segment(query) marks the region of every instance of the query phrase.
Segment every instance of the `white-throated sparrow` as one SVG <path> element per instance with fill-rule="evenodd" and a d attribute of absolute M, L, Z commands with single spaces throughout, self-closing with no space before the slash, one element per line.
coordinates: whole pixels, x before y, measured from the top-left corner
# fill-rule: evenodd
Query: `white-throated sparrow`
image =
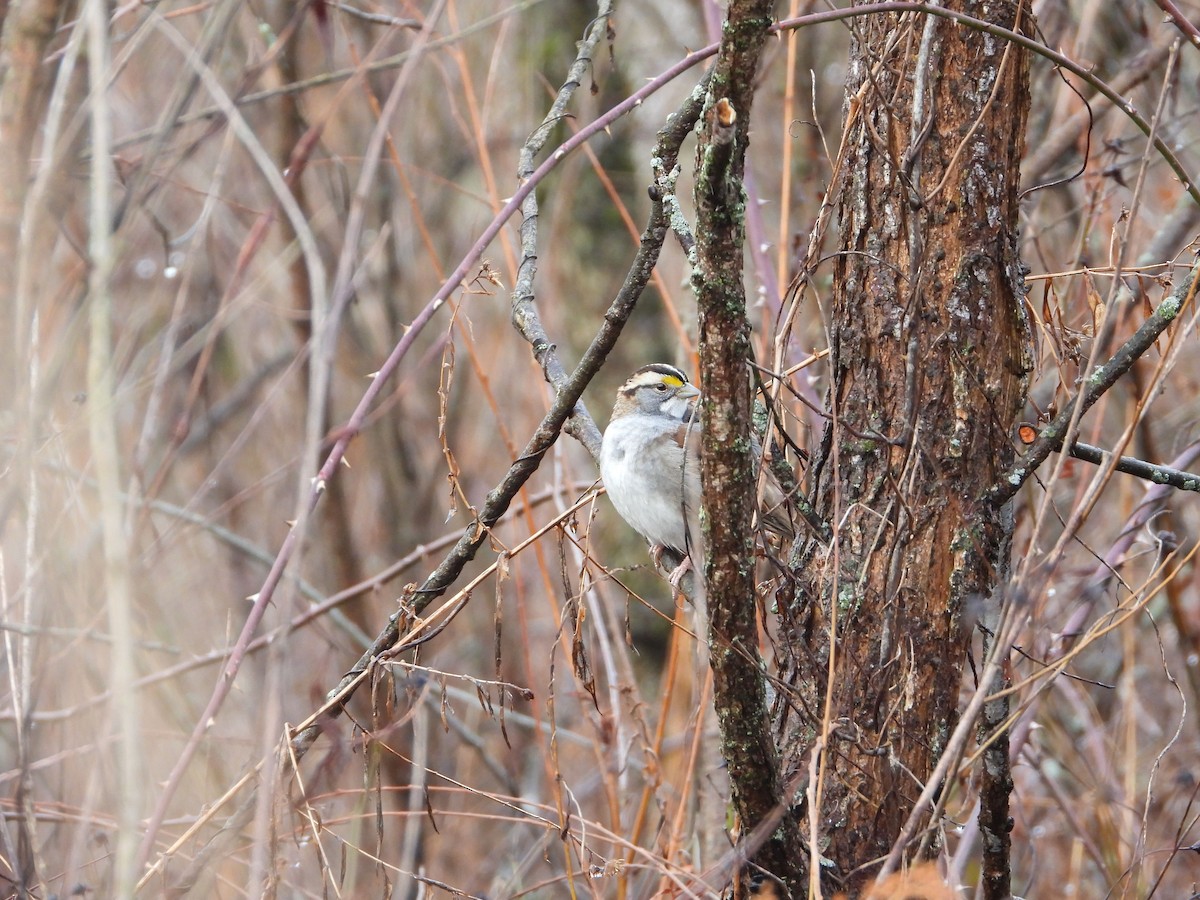
<path fill-rule="evenodd" d="M 609 425 L 604 433 L 599 466 L 610 499 L 621 517 L 651 543 L 656 563 L 663 550 L 669 548 L 686 558 L 670 578 L 676 588 L 690 560 L 701 561 L 703 552 L 699 522 L 701 499 L 699 422 L 693 402 L 700 394 L 681 370 L 667 364 L 657 363 L 639 368 L 619 389 Z M 779 534 L 794 535 L 782 489 L 768 471 L 762 490 L 763 523 Z"/>

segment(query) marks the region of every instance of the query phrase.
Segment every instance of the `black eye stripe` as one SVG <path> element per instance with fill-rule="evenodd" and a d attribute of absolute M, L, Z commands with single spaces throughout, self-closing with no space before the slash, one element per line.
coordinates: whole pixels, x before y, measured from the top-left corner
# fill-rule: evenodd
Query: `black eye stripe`
<path fill-rule="evenodd" d="M 633 375 L 633 377 L 646 373 L 652 372 L 660 375 L 673 377 L 685 383 L 689 382 L 687 376 L 680 370 L 667 364 L 661 363 L 653 363 L 637 370 Z"/>
<path fill-rule="evenodd" d="M 629 402 L 635 402 L 641 391 L 649 391 L 659 401 L 665 403 L 686 387 L 691 393 L 687 396 L 693 396 L 695 392 L 685 373 L 674 367 L 663 363 L 655 363 L 643 367 L 634 372 L 621 387 L 617 395 Z"/>

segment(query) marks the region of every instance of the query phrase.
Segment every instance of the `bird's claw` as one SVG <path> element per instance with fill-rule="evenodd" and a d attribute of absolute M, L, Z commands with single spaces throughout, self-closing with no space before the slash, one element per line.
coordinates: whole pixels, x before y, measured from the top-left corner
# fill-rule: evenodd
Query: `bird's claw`
<path fill-rule="evenodd" d="M 687 573 L 692 570 L 692 566 L 690 557 L 685 556 L 683 560 L 671 573 L 668 580 L 673 590 L 679 593 L 682 580 Z"/>

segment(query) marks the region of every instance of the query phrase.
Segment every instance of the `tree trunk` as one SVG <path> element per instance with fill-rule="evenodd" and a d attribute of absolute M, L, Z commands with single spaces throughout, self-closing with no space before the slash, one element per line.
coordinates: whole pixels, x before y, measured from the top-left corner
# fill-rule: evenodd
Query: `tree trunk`
<path fill-rule="evenodd" d="M 846 91 L 846 156 L 831 320 L 831 420 L 814 464 L 812 492 L 818 510 L 837 529 L 833 549 L 816 551 L 798 571 L 796 600 L 784 606 L 785 680 L 795 691 L 778 697 L 774 715 L 787 783 L 805 784 L 814 748 L 823 753 L 818 822 L 827 878 L 856 896 L 891 847 L 956 723 L 962 670 L 972 624 L 968 601 L 991 597 L 1007 566 L 1012 517 L 987 516 L 978 496 L 1012 460 L 1010 429 L 1023 404 L 1030 361 L 1017 238 L 1019 168 L 1028 103 L 1028 54 L 1003 40 L 935 15 L 891 15 L 857 19 Z M 1010 29 L 1032 31 L 1029 4 L 963 1 L 946 5 Z"/>
<path fill-rule="evenodd" d="M 750 333 L 742 271 L 746 202 L 742 184 L 756 71 L 771 21 L 772 0 L 732 0 L 711 79 L 698 147 L 695 190 L 696 210 L 696 264 L 693 274 L 699 309 L 703 443 L 701 471 L 705 500 L 706 589 L 709 620 L 709 658 L 714 678 L 714 704 L 734 807 L 743 830 L 763 829 L 766 834 L 743 848 L 751 863 L 793 884 L 801 861 L 796 829 L 779 823 L 782 793 L 778 755 L 770 739 L 764 682 L 758 660 L 754 567 L 745 561 L 753 559 L 754 460 L 749 439 L 752 408 L 749 371 Z"/>

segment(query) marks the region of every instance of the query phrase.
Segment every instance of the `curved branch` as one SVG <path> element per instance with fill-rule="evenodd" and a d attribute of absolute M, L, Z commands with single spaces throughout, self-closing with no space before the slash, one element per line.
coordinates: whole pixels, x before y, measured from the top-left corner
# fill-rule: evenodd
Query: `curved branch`
<path fill-rule="evenodd" d="M 537 469 L 543 455 L 552 446 L 564 424 L 572 415 L 584 390 L 614 345 L 651 275 L 667 233 L 667 223 L 661 201 L 654 201 L 639 249 L 621 290 L 606 313 L 603 323 L 574 371 L 558 391 L 554 403 L 505 477 L 487 496 L 476 523 L 467 530 L 444 560 L 415 593 L 410 612 L 418 615 L 451 585 L 487 538 L 488 530 L 503 514 L 519 489 Z M 394 614 L 372 645 L 326 696 L 337 700 L 330 715 L 337 715 L 351 696 L 362 675 L 375 660 L 392 649 L 400 635 L 401 613 Z M 664 158 L 674 160 L 683 141 L 691 131 L 700 111 L 700 100 L 690 96 L 661 133 L 655 152 Z M 297 759 L 302 757 L 318 736 L 320 726 L 315 723 L 293 736 L 292 747 Z"/>
<path fill-rule="evenodd" d="M 1165 142 L 1154 134 L 1150 123 L 1120 94 L 1083 65 L 1030 37 L 957 11 L 931 4 L 916 2 L 882 2 L 783 20 L 771 29 L 774 32 L 828 22 L 887 12 L 918 12 L 945 18 L 968 27 L 1008 41 L 1032 52 L 1067 70 L 1094 88 L 1127 116 L 1152 141 L 1155 148 L 1180 180 L 1189 195 L 1200 205 L 1200 189 L 1179 158 Z"/>
<path fill-rule="evenodd" d="M 1152 135 L 1150 124 L 1117 89 L 1099 78 L 1085 66 L 1029 37 L 956 11 L 927 3 L 897 0 L 833 10 L 781 20 L 770 27 L 770 34 L 831 22 L 890 12 L 920 12 L 949 19 L 960 24 L 1015 43 L 1067 70 L 1095 89 L 1126 115 L 1148 137 Z M 714 55 L 719 45 L 714 43 L 695 51 L 648 84 L 611 112 L 621 111 L 614 119 L 640 104 L 641 100 L 687 70 Z M 246 95 L 237 101 L 238 106 L 262 102 L 287 93 L 295 93 L 344 80 L 361 73 L 357 67 L 326 74 L 294 84 Z M 1200 190 L 1177 156 L 1161 138 L 1154 137 L 1154 145 L 1196 203 L 1200 205 Z M 430 42 L 429 49 L 457 42 L 465 35 L 542 0 L 526 0 L 521 4 L 504 10 L 461 33 Z M 366 66 L 367 72 L 383 71 L 400 66 L 410 55 L 407 51 Z M 219 115 L 222 111 L 215 106 L 178 118 L 179 125 Z M 143 142 L 155 134 L 153 128 L 114 143 L 116 149 Z"/>
<path fill-rule="evenodd" d="M 544 331 L 536 305 L 533 284 L 537 271 L 538 202 L 535 192 L 530 192 L 521 205 L 522 222 L 520 231 L 522 256 L 513 292 L 511 317 L 514 327 L 530 344 L 546 379 L 557 391 L 567 383 L 567 375 L 557 354 L 556 346 Z M 609 34 L 611 28 L 612 0 L 603 0 L 563 84 L 544 119 L 533 131 L 520 150 L 517 175 L 520 182 L 528 181 L 534 173 L 534 158 L 542 149 L 554 126 L 563 116 L 568 102 L 592 63 L 593 53 L 601 38 Z M 567 426 L 594 457 L 598 457 L 601 439 L 599 430 L 581 403 Z"/>

